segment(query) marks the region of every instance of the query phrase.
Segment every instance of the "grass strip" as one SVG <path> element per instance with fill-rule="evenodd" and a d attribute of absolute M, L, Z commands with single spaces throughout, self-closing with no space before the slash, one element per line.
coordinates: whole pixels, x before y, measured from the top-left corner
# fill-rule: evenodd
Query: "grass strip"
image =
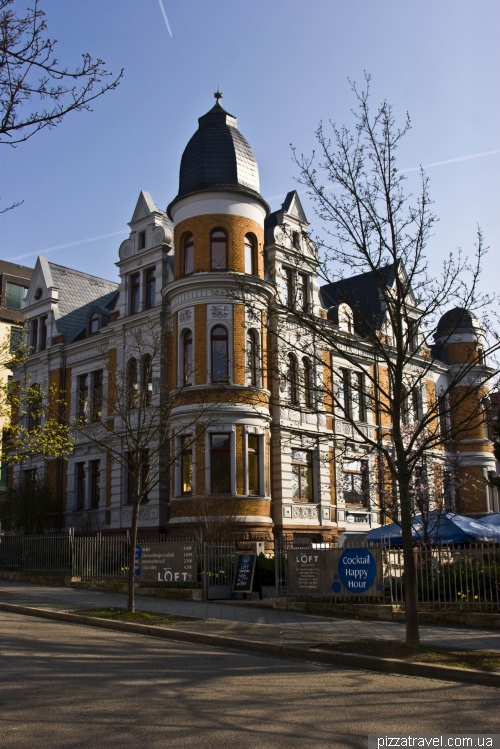
<path fill-rule="evenodd" d="M 80 609 L 70 612 L 84 616 L 108 619 L 147 625 L 162 624 L 174 624 L 180 622 L 193 621 L 187 617 L 135 611 L 131 612 L 125 609 L 114 608 L 108 609 L 88 609 L 84 610 Z"/>
<path fill-rule="evenodd" d="M 414 662 L 451 666 L 459 668 L 491 671 L 500 670 L 500 653 L 492 651 L 464 650 L 421 644 L 416 650 L 407 648 L 404 643 L 397 641 L 366 638 L 358 638 L 356 639 L 317 644 L 312 647 L 337 652 L 358 654 L 386 658 L 399 659 Z"/>

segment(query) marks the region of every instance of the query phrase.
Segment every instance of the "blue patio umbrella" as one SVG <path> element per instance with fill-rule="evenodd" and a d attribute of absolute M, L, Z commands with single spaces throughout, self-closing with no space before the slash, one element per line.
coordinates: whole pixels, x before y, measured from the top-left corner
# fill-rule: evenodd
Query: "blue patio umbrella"
<path fill-rule="evenodd" d="M 435 510 L 429 513 L 427 532 L 432 545 L 483 543 L 500 543 L 500 528 L 485 525 L 480 522 L 464 516 Z M 400 526 L 394 523 L 370 531 L 367 535 L 367 544 L 376 546 L 383 545 L 389 545 L 394 548 L 402 546 L 402 534 Z M 412 522 L 412 535 L 415 542 L 424 541 L 424 525 L 422 515 L 417 515 Z"/>
<path fill-rule="evenodd" d="M 476 521 L 482 524 L 488 526 L 500 528 L 500 513 L 498 512 L 481 518 Z"/>

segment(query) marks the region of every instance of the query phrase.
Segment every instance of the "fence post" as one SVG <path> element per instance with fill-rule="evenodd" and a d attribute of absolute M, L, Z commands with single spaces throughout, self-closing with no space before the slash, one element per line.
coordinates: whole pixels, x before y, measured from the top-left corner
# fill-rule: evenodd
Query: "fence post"
<path fill-rule="evenodd" d="M 208 573 L 207 575 L 208 569 L 208 546 L 207 542 L 203 542 L 203 573 L 202 571 L 203 577 L 203 600 L 208 602 Z"/>
<path fill-rule="evenodd" d="M 275 594 L 276 600 L 279 596 L 279 579 L 280 569 L 279 564 L 280 566 L 279 549 L 279 542 L 278 537 L 274 537 L 274 542 L 275 567 Z"/>

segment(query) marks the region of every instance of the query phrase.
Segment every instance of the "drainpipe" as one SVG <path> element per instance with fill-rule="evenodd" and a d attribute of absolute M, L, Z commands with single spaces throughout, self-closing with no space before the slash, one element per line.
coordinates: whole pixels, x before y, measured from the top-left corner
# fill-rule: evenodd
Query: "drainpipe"
<path fill-rule="evenodd" d="M 374 367 L 375 413 L 376 421 L 376 425 L 378 436 L 378 442 L 381 442 L 382 436 L 382 429 L 380 408 L 379 387 L 378 383 L 379 379 L 379 373 L 378 360 L 375 356 Z M 382 505 L 383 481 L 383 469 L 380 452 L 377 456 L 378 464 L 378 478 L 379 500 L 379 505 L 381 512 L 380 517 L 381 525 L 385 524 L 386 516 Z"/>

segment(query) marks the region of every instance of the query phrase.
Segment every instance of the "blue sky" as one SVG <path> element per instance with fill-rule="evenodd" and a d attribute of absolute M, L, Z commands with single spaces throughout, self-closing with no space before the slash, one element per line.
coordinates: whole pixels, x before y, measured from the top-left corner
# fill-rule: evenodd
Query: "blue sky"
<path fill-rule="evenodd" d="M 0 257 L 33 266 L 37 254 L 62 245 L 73 245 L 46 253 L 49 260 L 115 280 L 117 253 L 141 189 L 148 190 L 163 209 L 177 193 L 179 163 L 184 148 L 197 126 L 197 118 L 214 105 L 213 93 L 220 84 L 224 107 L 238 118 L 241 131 L 250 142 L 259 164 L 262 194 L 276 209 L 287 191 L 296 187 L 297 170 L 291 159 L 290 143 L 306 154 L 314 148 L 314 132 L 320 120 L 349 124 L 354 103 L 347 78 L 362 82 L 364 70 L 372 75 L 374 104 L 386 97 L 401 118 L 408 109 L 414 126 L 399 153 L 401 169 L 493 151 L 498 153 L 428 168 L 432 195 L 439 221 L 427 252 L 435 265 L 459 246 L 468 252 L 473 246 L 477 224 L 481 224 L 489 250 L 483 288 L 495 291 L 499 281 L 500 129 L 499 44 L 500 6 L 497 0 L 421 0 L 417 3 L 389 0 L 163 0 L 173 36 L 168 34 L 158 0 L 42 0 L 50 36 L 56 37 L 58 58 L 69 65 L 77 64 L 83 51 L 105 59 L 110 70 L 126 69 L 121 86 L 95 103 L 93 112 L 70 115 L 57 129 L 41 133 L 15 150 L 3 146 L 0 152 L 0 205 L 23 199 L 24 205 L 0 217 Z M 320 227 L 305 196 L 304 203 L 313 231 Z M 15 6 L 22 12 L 28 0 L 16 0 Z M 416 176 L 408 173 L 410 189 Z"/>

